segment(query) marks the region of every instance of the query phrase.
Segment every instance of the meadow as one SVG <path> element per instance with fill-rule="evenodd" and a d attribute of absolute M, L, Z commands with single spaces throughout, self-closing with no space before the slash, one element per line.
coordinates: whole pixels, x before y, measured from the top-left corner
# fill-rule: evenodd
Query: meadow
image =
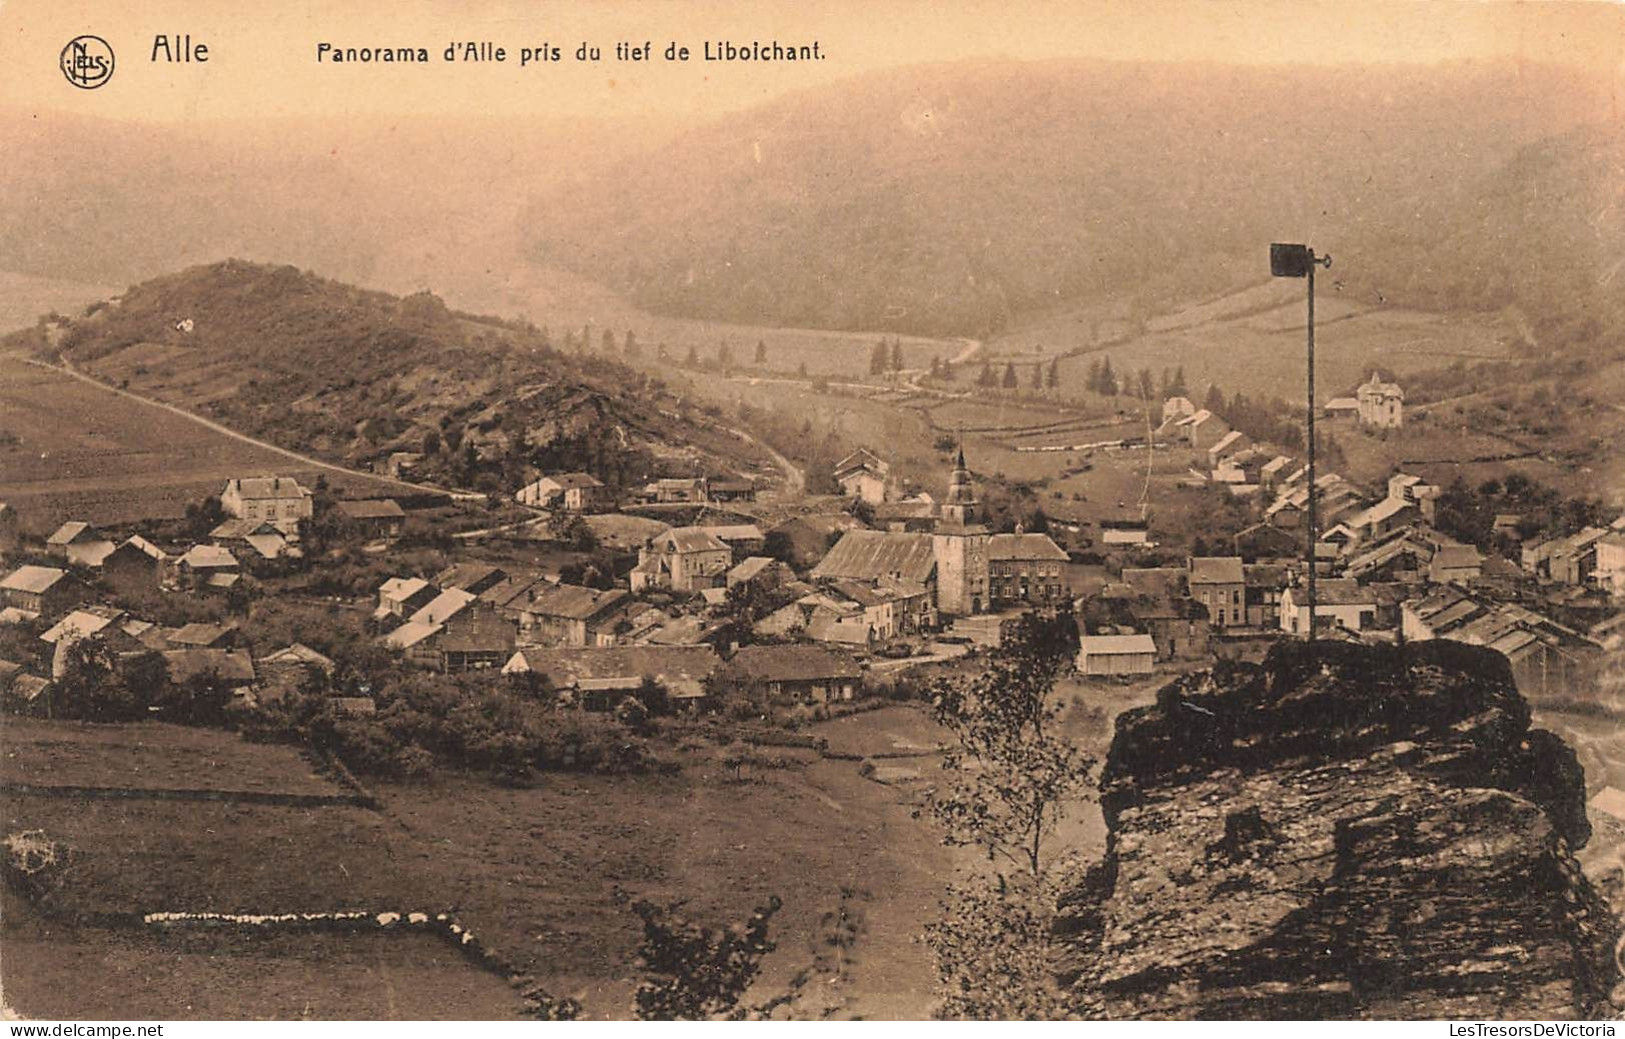
<path fill-rule="evenodd" d="M 336 487 L 358 496 L 388 494 L 390 485 L 303 465 L 277 453 L 224 435 L 181 416 L 27 363 L 15 356 L 0 356 L 0 498 L 16 508 L 26 529 L 46 534 L 68 518 L 110 524 L 181 516 L 187 504 L 219 492 L 228 478 L 261 475 L 294 476 L 310 485 L 322 473 Z"/>

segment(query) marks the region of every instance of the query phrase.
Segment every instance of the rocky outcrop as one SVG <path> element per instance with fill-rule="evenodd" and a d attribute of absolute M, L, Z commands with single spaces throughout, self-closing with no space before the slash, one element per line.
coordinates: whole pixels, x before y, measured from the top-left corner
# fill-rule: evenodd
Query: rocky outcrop
<path fill-rule="evenodd" d="M 1616 981 L 1613 917 L 1572 856 L 1589 837 L 1582 772 L 1571 749 L 1551 734 L 1529 728 L 1530 714 L 1503 656 L 1486 649 L 1439 641 L 1400 647 L 1283 643 L 1260 666 L 1239 665 L 1181 678 L 1161 691 L 1156 704 L 1121 716 L 1102 781 L 1102 807 L 1109 832 L 1107 855 L 1063 901 L 1058 927 L 1066 953 L 1060 967 L 1080 1014 L 1104 1018 L 1573 1018 L 1611 1014 L 1607 998 Z"/>

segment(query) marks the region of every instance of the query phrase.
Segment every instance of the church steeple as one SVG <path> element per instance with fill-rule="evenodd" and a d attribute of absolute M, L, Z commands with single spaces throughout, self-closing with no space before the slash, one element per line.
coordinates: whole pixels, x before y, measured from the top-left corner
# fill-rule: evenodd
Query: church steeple
<path fill-rule="evenodd" d="M 943 517 L 946 521 L 961 525 L 967 525 L 975 521 L 976 508 L 978 504 L 961 443 L 957 454 L 955 467 L 950 478 L 947 496 L 942 512 Z"/>

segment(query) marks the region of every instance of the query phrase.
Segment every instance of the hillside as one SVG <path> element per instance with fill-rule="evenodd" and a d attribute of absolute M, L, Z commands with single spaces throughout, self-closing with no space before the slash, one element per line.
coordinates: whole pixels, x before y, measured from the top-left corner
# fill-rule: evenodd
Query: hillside
<path fill-rule="evenodd" d="M 326 459 L 366 467 L 396 451 L 425 452 L 421 477 L 482 490 L 510 489 L 535 470 L 588 468 L 611 484 L 633 484 L 667 471 L 760 472 L 765 462 L 758 450 L 705 416 L 692 411 L 647 378 L 602 358 L 565 355 L 553 349 L 545 329 L 455 312 L 429 292 L 403 297 L 357 288 L 291 268 L 226 261 L 149 280 L 77 317 L 12 335 L 7 344 L 55 357 L 105 381 L 200 412 L 234 429 Z"/>
<path fill-rule="evenodd" d="M 1620 168 L 1613 136 L 1581 127 L 1608 119 L 1606 84 L 1554 69 L 1481 64 L 1301 69 L 1065 61 L 967 63 L 896 70 L 786 97 L 686 134 L 650 153 L 545 196 L 532 213 L 535 256 L 599 278 L 654 311 L 812 326 L 983 336 L 1049 308 L 1114 298 L 1145 318 L 1168 305 L 1255 284 L 1270 239 L 1303 239 L 1334 255 L 1345 292 L 1431 310 L 1597 302 L 1596 278 L 1616 254 Z M 1549 301 L 1559 271 L 1589 275 Z"/>

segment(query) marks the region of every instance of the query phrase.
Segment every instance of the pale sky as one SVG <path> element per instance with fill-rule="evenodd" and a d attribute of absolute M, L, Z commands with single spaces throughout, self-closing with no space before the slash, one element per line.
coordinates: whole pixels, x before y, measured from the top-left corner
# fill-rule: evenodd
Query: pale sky
<path fill-rule="evenodd" d="M 159 121 L 364 114 L 625 115 L 652 112 L 702 116 L 745 107 L 778 94 L 894 65 L 988 57 L 1031 59 L 1082 57 L 1269 63 L 1421 62 L 1496 57 L 1576 66 L 1625 78 L 1625 6 L 1609 0 L 1575 3 L 1474 0 L 1194 2 L 1190 0 L 935 0 L 622 0 L 618 2 L 426 2 L 422 0 L 273 0 L 262 4 L 216 0 L 0 0 L 0 105 Z M 789 44 L 819 41 L 828 59 L 804 64 L 620 63 L 611 58 L 615 41 L 654 42 L 655 58 L 674 39 L 698 51 L 706 40 L 775 39 Z M 57 57 L 69 38 L 89 32 L 109 40 L 118 60 L 113 78 L 99 90 L 77 90 L 58 72 Z M 338 47 L 421 46 L 429 50 L 429 65 L 318 65 L 315 46 L 324 40 Z M 150 62 L 154 35 L 187 33 L 210 48 L 206 65 Z M 445 64 L 440 54 L 453 41 L 489 40 L 509 49 L 503 65 Z M 561 47 L 567 61 L 520 69 L 519 48 L 545 42 Z M 591 65 L 568 60 L 583 40 L 602 46 L 605 60 Z"/>

